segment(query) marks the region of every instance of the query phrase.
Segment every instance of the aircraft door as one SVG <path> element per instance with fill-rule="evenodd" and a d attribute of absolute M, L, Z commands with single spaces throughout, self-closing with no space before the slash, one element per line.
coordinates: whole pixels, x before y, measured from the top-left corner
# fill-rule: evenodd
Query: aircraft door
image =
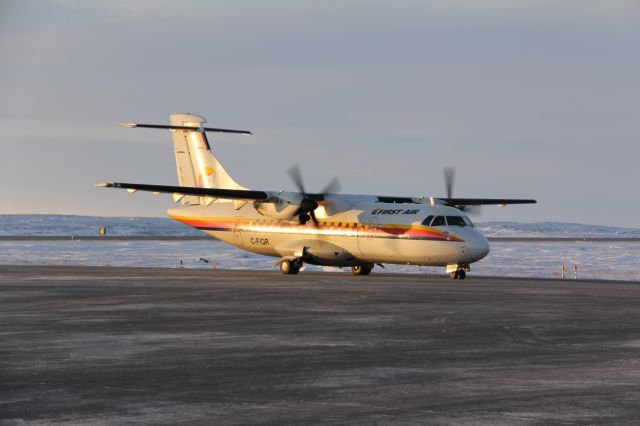
<path fill-rule="evenodd" d="M 236 217 L 233 228 L 233 243 L 237 245 L 242 245 L 242 223 L 240 218 Z"/>
<path fill-rule="evenodd" d="M 367 239 L 371 239 L 375 238 L 377 229 L 378 227 L 378 218 L 368 218 L 368 219 L 365 225 L 365 234 Z"/>
<path fill-rule="evenodd" d="M 378 228 L 378 217 L 365 217 L 358 228 L 358 247 L 360 251 L 361 255 L 366 256 L 371 253 L 372 244 L 375 240 L 376 235 Z"/>

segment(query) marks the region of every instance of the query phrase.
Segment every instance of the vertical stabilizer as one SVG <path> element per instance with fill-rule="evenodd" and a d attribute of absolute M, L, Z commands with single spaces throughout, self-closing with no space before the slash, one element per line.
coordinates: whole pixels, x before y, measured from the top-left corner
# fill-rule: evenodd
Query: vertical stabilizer
<path fill-rule="evenodd" d="M 195 130 L 171 129 L 172 134 L 179 186 L 185 186 L 207 188 L 240 189 L 248 189 L 235 182 L 212 152 L 203 127 L 207 120 L 200 116 L 192 114 L 170 114 L 170 126 L 178 126 L 195 127 Z M 204 200 L 198 197 L 189 196 L 180 200 L 186 204 L 210 204 L 214 199 Z"/>

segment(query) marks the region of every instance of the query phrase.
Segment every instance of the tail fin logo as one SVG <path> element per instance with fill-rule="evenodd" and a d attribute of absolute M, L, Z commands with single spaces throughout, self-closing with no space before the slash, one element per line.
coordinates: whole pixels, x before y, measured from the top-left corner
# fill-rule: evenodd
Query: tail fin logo
<path fill-rule="evenodd" d="M 198 174 L 198 177 L 197 186 L 202 188 L 203 187 L 213 187 L 213 183 L 215 171 L 212 167 L 208 166 L 206 166 L 204 171 L 206 176 L 203 180 L 203 178 L 202 174 Z"/>

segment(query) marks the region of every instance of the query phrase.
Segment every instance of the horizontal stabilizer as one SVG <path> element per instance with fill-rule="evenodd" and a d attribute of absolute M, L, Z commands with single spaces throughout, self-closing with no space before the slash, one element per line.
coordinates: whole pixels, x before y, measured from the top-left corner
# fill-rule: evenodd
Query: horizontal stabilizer
<path fill-rule="evenodd" d="M 217 128 L 189 126 L 167 125 L 144 124 L 134 123 L 121 123 L 120 126 L 127 128 L 149 128 L 162 129 L 175 130 L 198 131 L 205 131 L 223 133 L 232 133 L 241 134 L 252 135 L 252 132 L 245 130 L 238 130 Z"/>
<path fill-rule="evenodd" d="M 270 197 L 266 192 L 249 190 L 189 187 L 141 184 L 129 183 L 108 182 L 94 185 L 99 187 L 116 188 L 125 189 L 129 191 L 145 191 L 159 193 L 181 194 L 190 196 L 209 197 L 237 200 L 265 200 Z"/>

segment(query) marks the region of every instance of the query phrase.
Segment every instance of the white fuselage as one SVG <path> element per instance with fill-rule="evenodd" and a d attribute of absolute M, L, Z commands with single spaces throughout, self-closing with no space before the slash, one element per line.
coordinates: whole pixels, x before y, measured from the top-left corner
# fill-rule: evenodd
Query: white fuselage
<path fill-rule="evenodd" d="M 296 222 L 275 219 L 263 216 L 250 201 L 241 207 L 233 202 L 216 202 L 210 205 L 196 205 L 169 209 L 168 214 L 175 219 L 235 246 L 254 253 L 283 258 L 301 258 L 307 263 L 335 266 L 351 266 L 364 263 L 385 263 L 433 266 L 466 265 L 481 259 L 489 253 L 489 245 L 487 239 L 477 231 L 460 210 L 448 206 L 410 203 L 381 203 L 365 197 L 341 195 L 332 195 L 316 212 L 319 224 L 309 221 L 303 225 Z M 456 225 L 428 225 L 423 222 L 430 216 L 454 217 L 459 221 L 463 216 L 466 222 Z"/>

